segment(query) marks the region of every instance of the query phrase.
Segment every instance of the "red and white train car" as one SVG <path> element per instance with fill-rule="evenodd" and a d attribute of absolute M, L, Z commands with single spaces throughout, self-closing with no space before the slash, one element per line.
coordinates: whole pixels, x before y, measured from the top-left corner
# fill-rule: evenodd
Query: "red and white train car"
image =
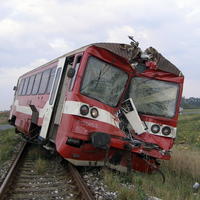
<path fill-rule="evenodd" d="M 9 122 L 16 127 L 16 131 L 22 133 L 29 140 L 40 141 L 45 147 L 50 149 L 54 148 L 63 158 L 76 165 L 83 166 L 101 166 L 105 165 L 123 171 L 129 169 L 133 169 L 145 172 L 149 172 L 155 169 L 158 164 L 157 159 L 170 159 L 169 152 L 173 145 L 174 140 L 176 136 L 176 128 L 183 84 L 183 77 L 178 69 L 152 48 L 143 52 L 134 44 L 130 45 L 113 43 L 96 43 L 84 47 L 64 55 L 21 76 L 18 81 L 13 104 L 11 109 Z"/>

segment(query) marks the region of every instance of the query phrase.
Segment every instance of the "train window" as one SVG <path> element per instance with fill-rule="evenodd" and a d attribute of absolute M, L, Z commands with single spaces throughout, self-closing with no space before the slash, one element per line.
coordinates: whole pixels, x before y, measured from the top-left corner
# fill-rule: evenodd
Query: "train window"
<path fill-rule="evenodd" d="M 28 85 L 30 77 L 28 77 L 25 79 L 24 86 L 22 91 L 22 95 L 25 95 L 27 90 Z"/>
<path fill-rule="evenodd" d="M 177 83 L 170 82 L 166 81 L 156 80 L 144 77 L 134 77 L 131 82 L 129 93 L 129 96 L 134 99 L 134 103 L 136 107 L 138 112 L 142 114 L 158 116 L 166 117 L 170 118 L 174 117 L 176 110 L 177 101 L 179 89 L 179 87 Z"/>
<path fill-rule="evenodd" d="M 75 73 L 73 77 L 70 82 L 69 87 L 70 92 L 73 88 L 75 81 L 76 77 L 80 64 L 82 56 L 83 55 L 78 55 L 75 59 L 75 63 L 73 67 L 75 69 Z M 69 66 L 68 65 L 69 68 L 68 69 L 71 67 Z"/>
<path fill-rule="evenodd" d="M 50 72 L 51 69 L 47 69 L 49 70 L 45 70 L 43 73 L 40 86 L 39 90 L 39 94 L 44 94 L 46 90 L 49 78 Z"/>
<path fill-rule="evenodd" d="M 39 87 L 41 79 L 42 73 L 40 73 L 36 75 L 35 81 L 33 87 L 32 94 L 37 94 Z"/>
<path fill-rule="evenodd" d="M 27 89 L 27 93 L 25 94 L 30 95 L 31 94 L 34 82 L 35 78 L 35 74 L 34 76 L 31 76 L 30 79 L 29 84 Z"/>
<path fill-rule="evenodd" d="M 58 85 L 61 72 L 61 68 L 58 68 L 55 79 L 52 91 L 49 103 L 51 106 L 53 103 L 57 88 Z"/>
<path fill-rule="evenodd" d="M 105 62 L 104 61 L 97 58 L 91 56 L 88 61 L 83 79 L 83 81 L 81 87 L 81 93 L 84 95 L 89 97 L 106 104 L 113 107 L 117 106 L 119 100 L 125 88 L 126 83 L 128 78 L 128 76 L 126 72 L 115 66 Z"/>
<path fill-rule="evenodd" d="M 49 94 L 51 90 L 53 82 L 54 77 L 55 75 L 56 67 L 55 67 L 53 68 L 52 69 L 50 75 L 48 84 L 46 93 Z"/>
<path fill-rule="evenodd" d="M 21 95 L 23 89 L 24 81 L 26 79 L 22 79 L 20 82 L 19 86 L 18 95 Z"/>

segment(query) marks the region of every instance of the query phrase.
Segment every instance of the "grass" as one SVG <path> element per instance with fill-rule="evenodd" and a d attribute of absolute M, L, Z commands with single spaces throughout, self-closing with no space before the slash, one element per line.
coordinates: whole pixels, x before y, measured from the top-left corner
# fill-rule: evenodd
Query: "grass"
<path fill-rule="evenodd" d="M 184 109 L 183 112 L 184 113 L 196 112 L 200 112 L 200 108 L 196 109 Z"/>
<path fill-rule="evenodd" d="M 19 142 L 20 141 L 20 137 L 19 136 L 15 134 L 14 129 L 7 129 L 9 130 L 0 131 L 0 165 L 3 164 L 3 163 L 11 158 L 14 151 L 15 151 L 15 147 Z"/>
<path fill-rule="evenodd" d="M 21 141 L 21 137 L 15 133 L 14 129 L 8 129 L 6 130 L 0 131 L 0 167 L 8 160 L 10 160 L 15 150 L 15 146 Z M 44 173 L 45 172 L 48 165 L 48 162 L 45 157 L 45 153 L 41 151 L 38 149 L 38 145 L 37 147 L 32 147 L 29 153 L 29 158 L 35 160 L 34 169 L 40 174 Z M 7 121 L 9 116 L 9 112 L 5 112 L 0 112 L 0 124 L 7 124 Z"/>
<path fill-rule="evenodd" d="M 0 112 L 0 124 L 7 124 L 8 122 L 9 115 L 9 111 L 2 111 L 4 112 Z"/>
<path fill-rule="evenodd" d="M 113 192 L 116 191 L 118 192 L 118 200 L 130 200 L 134 199 L 139 200 L 146 200 L 148 196 L 154 196 L 161 199 L 166 200 L 200 200 L 200 195 L 193 192 L 192 186 L 196 181 L 199 182 L 200 180 L 200 171 L 198 170 L 200 165 L 200 155 L 196 152 L 189 152 L 182 150 L 175 149 L 173 154 L 173 158 L 169 161 L 163 161 L 161 165 L 161 169 L 164 174 L 167 182 L 163 183 L 160 174 L 156 173 L 150 174 L 145 174 L 137 172 L 132 173 L 127 175 L 120 173 L 115 173 L 108 170 L 103 171 L 104 182 Z M 189 154 L 192 153 L 192 156 Z"/>
<path fill-rule="evenodd" d="M 38 174 L 44 174 L 46 171 L 46 169 L 48 165 L 48 161 L 42 158 L 38 158 L 35 162 L 34 167 Z"/>
<path fill-rule="evenodd" d="M 192 114 L 188 115 L 181 115 L 179 119 L 177 135 L 176 143 L 179 144 L 185 144 L 186 146 L 189 145 L 188 147 L 192 148 L 196 147 L 200 148 L 200 114 Z"/>
<path fill-rule="evenodd" d="M 145 199 L 147 196 L 141 186 L 142 182 L 140 180 L 136 180 L 138 181 L 136 185 L 133 185 L 133 175 L 131 174 L 129 174 L 129 176 L 122 174 L 118 173 L 120 172 L 113 173 L 112 174 L 110 170 L 104 169 L 102 173 L 102 175 L 104 178 L 104 183 L 108 186 L 111 191 L 116 192 L 117 192 L 118 198 L 118 199 L 123 200 L 130 200 L 134 199 L 139 200 Z"/>
<path fill-rule="evenodd" d="M 108 170 L 103 170 L 103 175 L 105 184 L 113 191 L 118 191 L 118 200 L 130 200 L 134 199 L 139 200 L 146 200 L 148 196 L 154 196 L 163 200 L 200 200 L 200 190 L 196 193 L 194 192 L 192 187 L 195 182 L 200 182 L 200 114 L 191 114 L 189 115 L 181 115 L 179 120 L 177 137 L 176 144 L 173 149 L 172 155 L 172 159 L 168 161 L 161 161 L 161 170 L 165 175 L 166 181 L 163 185 L 161 176 L 157 173 L 149 174 L 145 174 L 137 172 L 131 173 L 127 175 L 120 173 L 115 173 Z"/>
<path fill-rule="evenodd" d="M 48 162 L 49 163 L 47 159 L 46 158 L 46 154 L 43 149 L 39 148 L 39 146 L 37 145 L 33 145 L 29 151 L 28 154 L 29 159 L 34 160 L 34 165 L 33 167 L 38 174 L 43 174 L 45 173 L 48 166 Z"/>

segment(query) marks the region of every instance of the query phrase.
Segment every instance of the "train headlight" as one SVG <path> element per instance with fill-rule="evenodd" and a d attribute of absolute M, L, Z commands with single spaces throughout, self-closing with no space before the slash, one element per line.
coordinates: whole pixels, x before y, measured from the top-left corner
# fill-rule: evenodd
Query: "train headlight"
<path fill-rule="evenodd" d="M 86 105 L 82 105 L 80 108 L 80 114 L 83 115 L 87 115 L 89 112 L 89 107 Z"/>
<path fill-rule="evenodd" d="M 156 124 L 155 124 L 151 126 L 151 131 L 156 134 L 160 131 L 160 126 Z"/>
<path fill-rule="evenodd" d="M 167 126 L 166 126 L 162 128 L 162 134 L 166 136 L 170 134 L 171 132 L 171 128 Z"/>
<path fill-rule="evenodd" d="M 93 118 L 97 118 L 99 115 L 99 113 L 97 109 L 96 108 L 92 108 L 90 112 L 90 113 Z"/>

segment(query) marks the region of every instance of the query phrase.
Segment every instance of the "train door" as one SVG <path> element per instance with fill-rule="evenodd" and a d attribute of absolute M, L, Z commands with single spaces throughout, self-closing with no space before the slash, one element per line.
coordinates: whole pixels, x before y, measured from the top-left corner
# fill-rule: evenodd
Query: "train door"
<path fill-rule="evenodd" d="M 66 57 L 63 57 L 59 59 L 56 72 L 55 75 L 53 85 L 49 96 L 49 100 L 47 102 L 45 106 L 45 111 L 43 119 L 42 128 L 41 127 L 40 135 L 41 137 L 46 139 L 47 137 L 49 127 L 53 111 L 55 103 L 56 95 L 57 97 L 58 90 L 60 83 L 63 71 L 65 67 L 64 67 L 66 64 Z"/>
<path fill-rule="evenodd" d="M 56 75 L 54 83 L 50 97 L 49 101 L 49 105 L 52 105 L 50 112 L 48 113 L 47 114 L 48 121 L 46 122 L 45 120 L 46 125 L 48 126 L 46 130 L 44 129 L 46 132 L 45 137 L 41 135 L 43 137 L 48 139 L 53 142 L 54 142 L 56 133 L 60 123 L 62 114 L 63 104 L 64 106 L 65 97 L 67 89 L 68 81 L 73 80 L 66 75 L 68 70 L 68 69 L 73 68 L 75 69 L 75 72 L 73 73 L 76 73 L 76 67 L 78 61 L 80 65 L 80 54 L 75 55 L 77 56 L 71 56 L 66 58 L 64 63 L 63 65 L 62 74 L 58 75 L 60 77 L 58 81 L 57 80 L 57 73 Z M 58 74 L 58 69 L 57 72 Z"/>
<path fill-rule="evenodd" d="M 65 63 L 63 71 L 60 79 L 60 83 L 58 85 L 57 93 L 51 98 L 54 98 L 54 105 L 53 110 L 51 115 L 51 119 L 49 123 L 49 127 L 47 133 L 47 137 L 50 141 L 54 142 L 56 133 L 61 120 L 63 106 L 65 98 L 68 78 L 66 75 L 67 72 L 69 68 L 71 68 L 72 65 L 74 60 L 74 56 L 70 56 L 72 57 L 67 57 Z M 50 101 L 51 103 L 51 99 L 50 97 Z"/>

